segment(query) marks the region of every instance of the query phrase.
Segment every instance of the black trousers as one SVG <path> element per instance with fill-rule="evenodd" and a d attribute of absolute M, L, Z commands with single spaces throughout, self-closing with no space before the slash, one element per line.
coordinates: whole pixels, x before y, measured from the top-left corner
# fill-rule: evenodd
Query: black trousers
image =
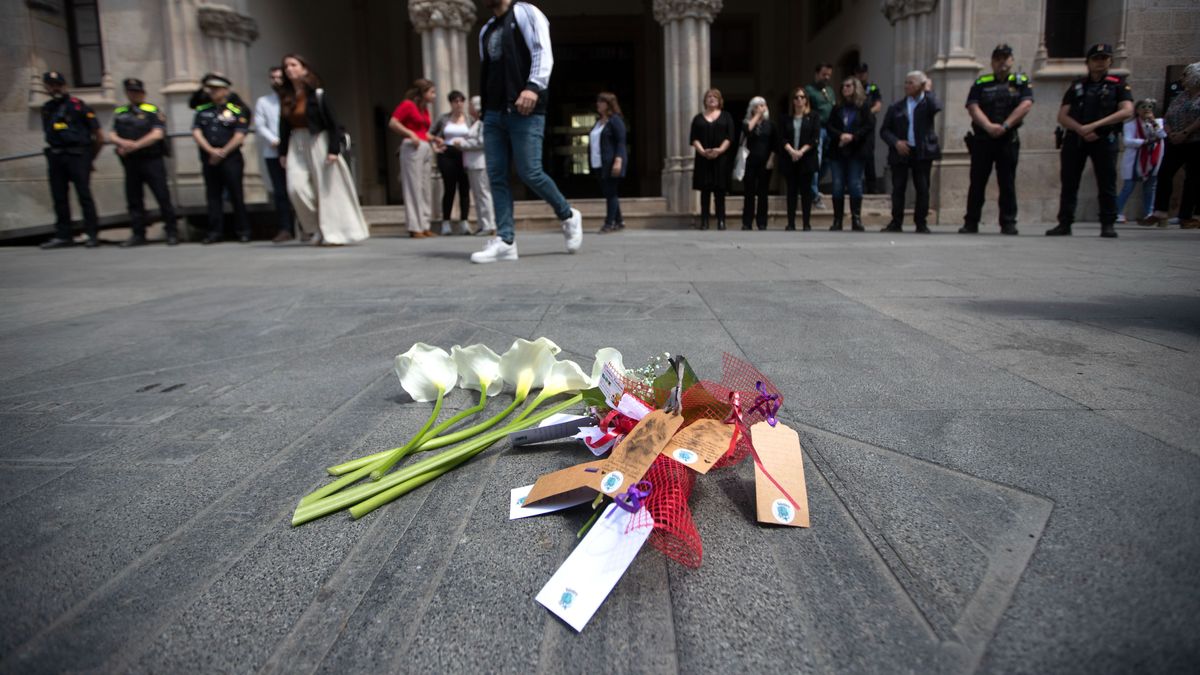
<path fill-rule="evenodd" d="M 786 182 L 787 218 L 788 228 L 794 228 L 796 218 L 797 204 L 799 200 L 802 210 L 802 223 L 806 226 L 810 226 L 813 197 L 811 186 L 812 177 L 815 172 L 805 168 L 805 161 L 788 161 L 784 160 L 781 170 Z"/>
<path fill-rule="evenodd" d="M 610 172 L 605 172 L 601 169 L 592 169 L 601 172 L 598 177 L 602 194 L 606 202 L 606 210 L 605 225 L 624 225 L 623 216 L 621 212 L 619 197 L 619 188 L 622 178 L 612 176 Z"/>
<path fill-rule="evenodd" d="M 932 160 L 913 160 L 908 162 L 891 164 L 892 174 L 892 224 L 899 226 L 903 224 L 907 185 L 910 173 L 916 194 L 916 200 L 914 210 L 914 223 L 919 226 L 926 226 L 930 199 L 930 181 Z"/>
<path fill-rule="evenodd" d="M 1070 226 L 1074 222 L 1079 185 L 1086 161 L 1091 159 L 1097 184 L 1099 199 L 1099 220 L 1102 225 L 1114 225 L 1117 214 L 1116 204 L 1117 196 L 1117 167 L 1118 145 L 1114 134 L 1089 143 L 1073 133 L 1067 133 L 1061 151 L 1061 191 L 1058 221 L 1060 225 Z"/>
<path fill-rule="evenodd" d="M 998 139 L 975 134 L 970 146 L 970 180 L 964 224 L 975 227 L 979 225 L 988 182 L 994 165 L 996 171 L 999 194 L 999 222 L 1001 226 L 1015 226 L 1017 222 L 1018 208 L 1015 185 L 1015 179 L 1019 156 L 1020 146 L 1018 137 L 1006 135 Z"/>
<path fill-rule="evenodd" d="M 73 184 L 83 213 L 85 230 L 89 238 L 96 238 L 98 234 L 98 218 L 94 200 L 90 188 L 90 178 L 92 159 L 90 148 L 73 148 L 69 149 L 48 149 L 46 153 L 48 166 L 48 175 L 56 217 L 56 237 L 60 239 L 69 239 L 73 238 L 69 198 L 69 186 Z"/>
<path fill-rule="evenodd" d="M 470 198 L 469 177 L 464 165 L 461 151 L 455 148 L 448 148 L 442 153 L 437 155 L 437 165 L 443 180 L 442 213 L 444 222 L 450 220 L 457 190 L 460 202 L 460 212 L 462 220 L 467 220 L 469 216 Z"/>
<path fill-rule="evenodd" d="M 145 237 L 147 220 L 144 198 L 144 188 L 148 187 L 156 199 L 167 235 L 177 235 L 176 213 L 173 207 L 167 181 L 167 174 L 164 159 L 160 156 L 141 157 L 134 156 L 122 158 L 125 175 L 125 195 L 134 236 Z"/>
<path fill-rule="evenodd" d="M 287 191 L 286 176 L 286 171 L 281 164 L 278 157 L 264 159 L 272 185 L 272 196 L 278 220 L 278 231 L 282 233 L 294 234 L 294 215 Z"/>
<path fill-rule="evenodd" d="M 876 131 L 873 126 L 872 131 L 868 136 L 866 142 L 867 150 L 865 150 L 867 157 L 864 168 L 864 193 L 874 194 L 878 188 L 878 179 L 875 156 Z"/>
<path fill-rule="evenodd" d="M 1182 221 L 1193 217 L 1195 212 L 1195 201 L 1200 195 L 1200 142 L 1178 144 L 1167 144 L 1159 174 L 1155 197 L 1155 211 L 1169 212 L 1175 174 L 1182 167 L 1186 172 L 1183 187 L 1183 192 L 1178 216 Z"/>
<path fill-rule="evenodd" d="M 701 190 L 701 211 L 702 217 L 706 222 L 710 216 L 713 199 L 715 196 L 716 214 L 718 221 L 724 222 L 726 218 L 726 192 L 723 190 Z"/>
<path fill-rule="evenodd" d="M 203 176 L 205 184 L 209 227 L 209 237 L 224 237 L 224 195 L 228 194 L 233 208 L 236 232 L 241 236 L 250 236 L 251 232 L 245 206 L 243 185 L 244 163 L 243 155 L 239 152 L 229 156 L 220 163 L 214 166 L 206 160 L 203 164 Z"/>
<path fill-rule="evenodd" d="M 742 216 L 743 227 L 750 227 L 752 222 L 756 222 L 759 229 L 766 229 L 768 222 L 768 199 L 771 170 L 764 165 L 747 165 L 744 180 L 744 204 Z"/>

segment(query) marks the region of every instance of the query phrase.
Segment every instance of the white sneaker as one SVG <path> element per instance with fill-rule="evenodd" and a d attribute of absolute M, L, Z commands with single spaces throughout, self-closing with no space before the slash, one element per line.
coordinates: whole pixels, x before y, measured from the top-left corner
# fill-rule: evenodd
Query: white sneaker
<path fill-rule="evenodd" d="M 467 220 L 460 220 L 459 223 L 459 234 L 468 236 L 472 234 L 470 226 Z"/>
<path fill-rule="evenodd" d="M 1171 217 L 1167 222 L 1171 225 L 1179 225 L 1181 220 L 1177 217 Z"/>
<path fill-rule="evenodd" d="M 440 233 L 441 236 L 448 236 L 452 234 L 451 223 L 447 220 L 442 222 Z"/>
<path fill-rule="evenodd" d="M 1116 221 L 1114 221 L 1118 224 L 1125 224 L 1127 221 L 1125 215 L 1121 214 L 1116 217 Z"/>
<path fill-rule="evenodd" d="M 566 249 L 568 253 L 574 253 L 578 251 L 581 245 L 583 236 L 582 223 L 582 215 L 577 209 L 571 208 L 571 216 L 567 219 L 562 221 L 562 228 L 566 242 Z"/>
<path fill-rule="evenodd" d="M 506 243 L 498 237 L 489 240 L 482 251 L 471 254 L 471 262 L 478 264 L 485 264 L 500 261 L 516 261 L 518 258 L 518 251 L 515 242 L 511 244 Z"/>
<path fill-rule="evenodd" d="M 475 231 L 475 236 L 479 236 L 496 237 L 496 228 L 483 228 L 476 232 Z"/>

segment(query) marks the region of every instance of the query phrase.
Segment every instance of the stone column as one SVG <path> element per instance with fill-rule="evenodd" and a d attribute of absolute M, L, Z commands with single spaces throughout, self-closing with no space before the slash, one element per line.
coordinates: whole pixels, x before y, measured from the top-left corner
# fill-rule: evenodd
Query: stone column
<path fill-rule="evenodd" d="M 470 97 L 467 51 L 469 44 L 468 35 L 474 25 L 476 18 L 475 3 L 470 0 L 408 0 L 409 18 L 422 39 L 423 76 L 436 84 L 439 95 L 432 110 L 434 118 L 450 110 L 446 97 L 449 92 L 457 89 Z"/>
<path fill-rule="evenodd" d="M 655 19 L 663 26 L 664 46 L 665 131 L 666 142 L 661 191 L 667 202 L 668 211 L 678 213 L 695 213 L 697 204 L 696 196 L 691 189 L 693 169 L 693 154 L 688 139 L 692 117 L 702 110 L 702 95 L 711 85 L 710 54 L 710 25 L 723 6 L 723 0 L 654 0 L 653 8 Z"/>

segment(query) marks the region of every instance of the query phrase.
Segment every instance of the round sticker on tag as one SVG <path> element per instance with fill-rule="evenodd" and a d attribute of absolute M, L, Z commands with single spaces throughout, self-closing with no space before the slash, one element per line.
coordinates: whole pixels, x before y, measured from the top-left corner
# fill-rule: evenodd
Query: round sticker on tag
<path fill-rule="evenodd" d="M 677 461 L 686 465 L 690 465 L 695 463 L 699 457 L 697 453 L 689 449 L 683 448 L 679 448 L 672 452 L 672 457 Z"/>
<path fill-rule="evenodd" d="M 601 490 L 606 494 L 611 494 L 620 488 L 624 481 L 624 475 L 619 471 L 613 471 L 604 476 L 601 482 Z"/>
<path fill-rule="evenodd" d="M 778 522 L 785 524 L 789 524 L 795 519 L 795 509 L 791 503 L 785 499 L 776 499 L 772 505 L 772 514 Z"/>

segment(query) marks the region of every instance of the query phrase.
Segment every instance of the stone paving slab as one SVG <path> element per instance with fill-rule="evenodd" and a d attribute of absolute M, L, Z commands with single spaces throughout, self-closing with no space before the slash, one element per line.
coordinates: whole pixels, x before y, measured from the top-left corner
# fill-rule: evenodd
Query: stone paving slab
<path fill-rule="evenodd" d="M 1115 243 L 1082 225 L 1073 238 L 841 233 L 634 231 L 586 239 L 580 255 L 564 255 L 559 235 L 521 234 L 521 262 L 481 267 L 464 262 L 477 238 L 381 239 L 341 250 L 265 244 L 56 251 L 0 249 L 0 672 L 711 672 L 1191 672 L 1200 660 L 1200 565 L 1200 238 L 1193 232 L 1124 228 Z M 428 407 L 410 402 L 391 374 L 393 356 L 418 340 L 448 346 L 482 341 L 500 352 L 516 337 L 548 336 L 582 364 L 601 346 L 619 347 L 632 365 L 664 350 L 686 354 L 702 375 L 719 378 L 722 351 L 752 362 L 783 391 L 785 419 L 802 435 L 813 528 L 767 529 L 754 524 L 751 464 L 700 478 L 690 504 L 705 546 L 700 569 L 683 568 L 647 546 L 582 635 L 551 616 L 532 598 L 573 547 L 587 509 L 516 522 L 507 521 L 508 490 L 588 457 L 571 444 L 493 449 L 451 474 L 356 522 L 341 514 L 298 528 L 288 526 L 297 498 L 325 482 L 323 466 L 394 446 L 421 423 Z M 469 408 L 474 397 L 455 391 L 446 411 Z"/>

